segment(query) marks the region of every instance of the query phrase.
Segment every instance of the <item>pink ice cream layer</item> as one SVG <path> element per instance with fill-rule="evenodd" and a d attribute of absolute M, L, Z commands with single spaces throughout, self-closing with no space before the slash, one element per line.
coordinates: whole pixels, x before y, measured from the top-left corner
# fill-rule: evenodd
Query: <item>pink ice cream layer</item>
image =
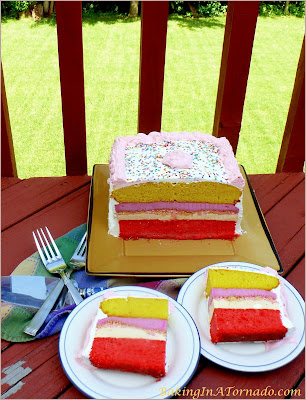
<path fill-rule="evenodd" d="M 238 213 L 239 209 L 232 204 L 221 204 L 203 203 L 181 202 L 149 202 L 147 203 L 124 203 L 116 204 L 115 207 L 116 212 L 131 211 L 129 212 L 143 211 L 172 209 L 177 210 L 191 212 L 206 210 L 213 211 L 230 211 L 234 213 Z"/>
<path fill-rule="evenodd" d="M 97 325 L 97 327 L 100 327 L 106 324 L 113 323 L 117 323 L 134 326 L 149 330 L 151 329 L 156 330 L 163 331 L 167 330 L 167 320 L 161 319 L 148 318 L 144 318 L 112 317 L 109 317 L 98 320 Z"/>
<path fill-rule="evenodd" d="M 266 290 L 258 289 L 230 289 L 216 288 L 212 288 L 211 291 L 209 298 L 208 307 L 211 303 L 214 298 L 227 297 L 254 297 L 258 296 L 270 298 L 274 300 L 277 298 L 276 293 L 271 292 Z"/>

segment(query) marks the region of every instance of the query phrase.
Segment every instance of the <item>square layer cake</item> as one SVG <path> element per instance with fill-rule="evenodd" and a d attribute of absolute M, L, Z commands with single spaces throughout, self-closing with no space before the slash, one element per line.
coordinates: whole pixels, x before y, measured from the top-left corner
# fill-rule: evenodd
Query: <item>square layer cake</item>
<path fill-rule="evenodd" d="M 226 138 L 217 138 L 207 134 L 183 132 L 152 132 L 147 135 L 141 133 L 135 136 L 121 137 L 116 138 L 111 153 L 109 164 L 110 169 L 109 234 L 126 239 L 136 239 L 140 238 L 188 240 L 203 239 L 225 239 L 232 240 L 242 233 L 240 224 L 242 217 L 242 194 L 245 183 L 229 142 Z"/>

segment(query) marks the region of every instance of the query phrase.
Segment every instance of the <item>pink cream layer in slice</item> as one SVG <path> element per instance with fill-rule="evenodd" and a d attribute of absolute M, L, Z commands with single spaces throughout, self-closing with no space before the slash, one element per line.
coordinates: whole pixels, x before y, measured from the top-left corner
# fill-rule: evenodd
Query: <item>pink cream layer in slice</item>
<path fill-rule="evenodd" d="M 253 309 L 280 310 L 280 306 L 276 298 L 276 294 L 268 291 L 255 289 L 221 289 L 213 288 L 211 291 L 208 303 L 208 308 L 209 320 L 210 322 L 216 309 L 233 309 L 237 310 L 246 309 Z"/>
<path fill-rule="evenodd" d="M 242 298 L 256 297 L 271 298 L 269 299 L 274 300 L 278 299 L 276 293 L 266 290 L 259 289 L 255 289 L 227 288 L 212 288 L 210 293 L 208 303 L 209 307 L 213 299 L 217 298 L 244 297 Z"/>

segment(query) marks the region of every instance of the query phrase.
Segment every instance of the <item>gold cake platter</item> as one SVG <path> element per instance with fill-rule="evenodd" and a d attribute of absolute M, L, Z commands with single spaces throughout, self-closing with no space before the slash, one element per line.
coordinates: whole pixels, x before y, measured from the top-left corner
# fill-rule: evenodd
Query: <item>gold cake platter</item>
<path fill-rule="evenodd" d="M 108 165 L 96 164 L 93 169 L 90 194 L 88 218 L 88 237 L 86 259 L 86 273 L 90 275 L 124 276 L 141 277 L 187 277 L 203 267 L 219 262 L 236 261 L 253 263 L 264 267 L 268 266 L 282 273 L 282 266 L 264 218 L 244 168 L 240 166 L 241 172 L 246 182 L 243 192 L 243 218 L 241 226 L 245 233 L 233 241 L 212 239 L 196 240 L 141 239 L 135 240 L 125 240 L 108 235 L 108 213 L 109 187 L 107 181 L 109 174 Z"/>

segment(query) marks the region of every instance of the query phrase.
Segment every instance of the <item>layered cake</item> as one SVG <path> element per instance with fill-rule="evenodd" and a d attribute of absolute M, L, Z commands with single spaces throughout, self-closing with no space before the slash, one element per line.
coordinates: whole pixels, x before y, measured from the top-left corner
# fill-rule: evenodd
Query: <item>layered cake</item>
<path fill-rule="evenodd" d="M 210 334 L 212 343 L 225 342 L 256 341 L 267 341 L 283 339 L 292 325 L 287 316 L 285 305 L 283 300 L 282 287 L 278 277 L 274 275 L 271 269 L 256 272 L 229 268 L 213 267 L 208 269 L 206 285 L 206 295 L 208 299 L 208 314 L 210 325 Z"/>
<path fill-rule="evenodd" d="M 165 376 L 166 356 L 167 325 L 168 317 L 168 300 L 160 298 L 112 297 L 101 302 L 97 315 L 89 331 L 86 344 L 83 353 L 83 357 L 88 357 L 92 365 L 98 368 L 143 374 L 152 376 L 158 378 Z"/>
<path fill-rule="evenodd" d="M 242 214 L 242 192 L 245 183 L 229 142 L 226 138 L 217 138 L 207 134 L 183 132 L 179 133 L 152 132 L 147 135 L 141 133 L 135 136 L 121 137 L 116 138 L 111 153 L 109 164 L 110 169 L 109 234 L 126 239 L 148 238 L 153 239 L 225 239 L 232 240 L 242 233 L 240 225 Z"/>

